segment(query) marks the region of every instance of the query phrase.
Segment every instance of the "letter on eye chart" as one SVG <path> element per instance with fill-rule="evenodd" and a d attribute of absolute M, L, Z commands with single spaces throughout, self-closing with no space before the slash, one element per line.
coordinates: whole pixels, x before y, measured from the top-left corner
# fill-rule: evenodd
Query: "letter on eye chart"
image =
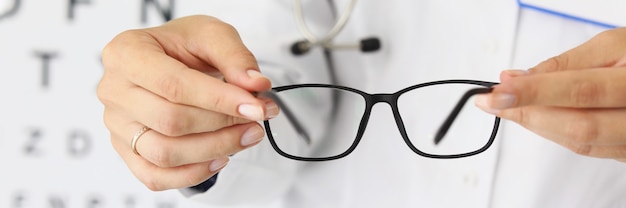
<path fill-rule="evenodd" d="M 143 0 L 141 8 L 142 8 L 141 15 L 141 22 L 143 23 L 147 23 L 148 19 L 147 15 L 148 11 L 148 7 L 149 5 L 153 5 L 158 11 L 164 19 L 166 21 L 170 21 L 173 17 L 173 13 L 175 2 L 174 0 L 169 0 L 169 4 L 166 6 L 164 6 L 156 1 L 157 0 Z"/>

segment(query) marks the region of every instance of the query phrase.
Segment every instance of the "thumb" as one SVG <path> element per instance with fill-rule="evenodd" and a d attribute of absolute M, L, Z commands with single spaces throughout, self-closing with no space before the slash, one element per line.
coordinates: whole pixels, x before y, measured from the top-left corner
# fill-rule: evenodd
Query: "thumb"
<path fill-rule="evenodd" d="M 212 74 L 221 74 L 228 83 L 253 92 L 268 90 L 271 86 L 270 80 L 261 74 L 256 59 L 249 49 L 244 44 L 235 28 L 231 25 L 211 16 L 197 15 L 182 18 L 177 20 L 176 24 L 172 24 L 171 27 L 177 27 L 172 31 L 185 31 L 183 36 L 187 51 L 200 59 L 210 66 L 210 70 L 205 70 L 205 73 Z"/>
<path fill-rule="evenodd" d="M 227 31 L 231 33 L 221 40 L 219 45 L 212 50 L 208 50 L 204 53 L 200 53 L 201 58 L 205 59 L 223 75 L 226 82 L 237 86 L 249 91 L 256 92 L 264 91 L 271 88 L 270 80 L 261 73 L 255 57 L 249 49 L 244 45 L 235 29 Z"/>
<path fill-rule="evenodd" d="M 602 32 L 592 38 L 581 45 L 567 51 L 557 56 L 548 59 L 528 70 L 532 73 L 541 73 L 559 71 L 584 69 L 588 68 L 609 67 L 613 65 L 621 59 L 626 52 L 626 49 L 621 42 L 626 35 L 626 28 L 620 28 Z"/>

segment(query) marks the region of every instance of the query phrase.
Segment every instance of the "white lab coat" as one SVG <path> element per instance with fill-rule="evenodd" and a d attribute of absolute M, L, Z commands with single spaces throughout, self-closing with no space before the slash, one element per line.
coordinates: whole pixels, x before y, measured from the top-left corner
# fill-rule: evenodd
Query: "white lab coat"
<path fill-rule="evenodd" d="M 220 174 L 217 182 L 208 192 L 194 195 L 189 198 L 217 206 L 234 205 L 241 207 L 508 207 L 626 207 L 626 164 L 610 160 L 592 158 L 578 155 L 532 133 L 511 122 L 504 121 L 495 143 L 488 151 L 473 157 L 449 160 L 423 158 L 412 152 L 403 142 L 388 107 L 376 105 L 362 141 L 352 154 L 340 160 L 316 163 L 293 161 L 279 156 L 266 141 L 253 148 L 237 154 Z M 608 28 L 531 9 L 522 9 L 515 0 L 391 0 L 387 1 L 359 1 L 347 26 L 334 41 L 338 43 L 355 43 L 362 37 L 377 36 L 382 40 L 382 49 L 376 53 L 365 54 L 352 50 L 333 52 L 339 83 L 371 93 L 394 92 L 407 86 L 429 81 L 449 79 L 477 79 L 497 82 L 500 70 L 514 68 L 525 69 L 575 46 Z M 294 41 L 303 39 L 294 20 L 290 0 L 229 1 L 207 1 L 207 14 L 215 16 L 237 27 L 244 41 L 257 57 L 263 72 L 272 77 L 275 86 L 298 83 L 328 83 L 327 73 L 320 49 L 299 57 L 290 54 L 289 47 Z M 321 33 L 334 24 L 326 1 L 304 1 L 305 18 L 312 29 Z M 341 12 L 346 0 L 335 1 Z"/>

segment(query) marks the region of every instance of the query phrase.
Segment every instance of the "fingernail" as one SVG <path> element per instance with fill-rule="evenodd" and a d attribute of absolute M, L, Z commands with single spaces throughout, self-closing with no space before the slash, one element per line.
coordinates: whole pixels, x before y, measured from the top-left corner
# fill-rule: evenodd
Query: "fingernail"
<path fill-rule="evenodd" d="M 490 99 L 490 95 L 486 94 L 475 95 L 475 99 L 474 101 L 476 106 L 480 108 L 482 110 L 490 114 L 496 115 L 501 111 L 489 107 Z"/>
<path fill-rule="evenodd" d="M 504 70 L 503 72 L 507 74 L 509 76 L 514 77 L 521 76 L 529 74 L 529 71 L 525 70 Z"/>
<path fill-rule="evenodd" d="M 229 160 L 228 158 L 220 158 L 222 159 L 217 159 L 212 162 L 209 167 L 210 171 L 215 172 L 225 167 Z"/>
<path fill-rule="evenodd" d="M 238 108 L 238 112 L 242 115 L 251 120 L 258 121 L 262 120 L 264 119 L 264 115 L 263 110 L 261 107 L 249 104 L 240 104 Z"/>
<path fill-rule="evenodd" d="M 249 77 L 254 78 L 267 78 L 259 72 L 260 71 L 249 69 L 251 70 L 247 70 L 247 73 Z"/>
<path fill-rule="evenodd" d="M 279 109 L 278 105 L 274 102 L 270 100 L 265 103 L 265 119 L 269 119 L 274 118 L 279 114 Z"/>
<path fill-rule="evenodd" d="M 490 96 L 491 101 L 492 102 L 488 103 L 492 109 L 499 109 L 499 110 L 508 108 L 513 107 L 516 101 L 516 97 L 514 95 L 510 94 L 498 93 L 494 93 L 496 94 L 491 94 L 491 98 Z"/>
<path fill-rule="evenodd" d="M 488 113 L 495 114 L 499 113 L 500 110 L 512 107 L 515 104 L 516 98 L 514 95 L 508 94 L 499 93 L 495 94 L 485 94 L 477 95 L 475 99 L 475 105 Z"/>
<path fill-rule="evenodd" d="M 245 147 L 246 146 L 250 146 L 250 145 L 258 143 L 263 138 L 264 134 L 263 130 L 259 127 L 257 126 L 253 126 L 244 132 L 241 139 L 241 145 Z"/>

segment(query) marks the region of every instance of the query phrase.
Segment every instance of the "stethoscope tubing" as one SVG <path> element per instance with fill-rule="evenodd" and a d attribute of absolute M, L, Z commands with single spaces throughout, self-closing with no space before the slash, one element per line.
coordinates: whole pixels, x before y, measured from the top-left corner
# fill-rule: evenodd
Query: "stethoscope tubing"
<path fill-rule="evenodd" d="M 298 27 L 302 34 L 311 46 L 320 45 L 324 47 L 330 47 L 330 42 L 341 32 L 348 21 L 353 11 L 356 4 L 356 0 L 350 0 L 346 8 L 342 11 L 340 16 L 331 29 L 322 37 L 318 37 L 315 35 L 313 33 L 307 25 L 304 17 L 301 0 L 293 0 L 293 8 L 295 17 Z"/>

